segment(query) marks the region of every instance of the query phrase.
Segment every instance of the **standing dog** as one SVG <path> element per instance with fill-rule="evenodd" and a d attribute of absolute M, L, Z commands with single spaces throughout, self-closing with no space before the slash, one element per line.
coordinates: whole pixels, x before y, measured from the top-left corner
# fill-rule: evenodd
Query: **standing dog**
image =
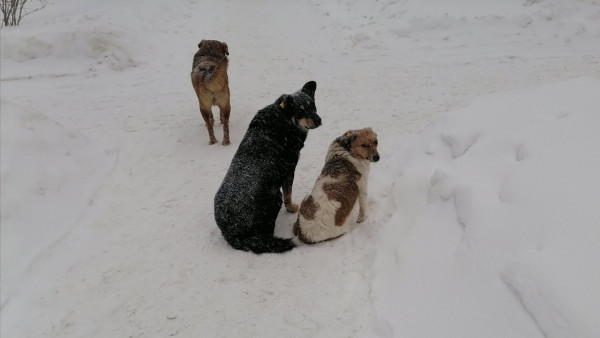
<path fill-rule="evenodd" d="M 220 120 L 223 125 L 223 145 L 230 145 L 229 133 L 230 97 L 227 72 L 228 64 L 228 47 L 226 43 L 214 40 L 202 40 L 198 45 L 199 49 L 194 56 L 191 77 L 192 84 L 198 99 L 201 113 L 207 127 L 210 139 L 209 144 L 213 144 L 217 142 L 213 131 L 214 121 L 212 110 L 212 106 L 218 106 L 220 111 Z"/>
<path fill-rule="evenodd" d="M 299 240 L 305 243 L 311 244 L 339 237 L 348 231 L 347 218 L 353 209 L 357 199 L 359 203 L 358 224 L 366 219 L 368 176 L 371 162 L 377 162 L 380 158 L 377 148 L 378 142 L 376 133 L 370 128 L 357 130 L 352 130 L 339 137 L 329 146 L 324 167 L 314 186 L 311 194 L 302 201 L 297 220 L 294 226 L 294 241 Z"/>
<path fill-rule="evenodd" d="M 272 104 L 260 110 L 253 119 L 233 158 L 228 171 L 214 199 L 214 211 L 215 219 L 225 239 L 233 248 L 258 253 L 290 251 L 294 246 L 291 238 L 285 239 L 274 237 L 275 222 L 282 204 L 282 195 L 287 210 L 295 213 L 299 207 L 291 201 L 292 185 L 296 166 L 309 130 L 321 126 L 321 119 L 317 114 L 314 99 L 317 82 L 311 81 L 306 83 L 301 90 L 289 95 L 282 95 Z"/>

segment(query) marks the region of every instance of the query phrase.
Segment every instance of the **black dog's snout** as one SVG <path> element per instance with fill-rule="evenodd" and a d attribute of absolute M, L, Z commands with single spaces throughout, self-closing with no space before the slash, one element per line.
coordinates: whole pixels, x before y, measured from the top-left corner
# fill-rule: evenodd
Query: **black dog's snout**
<path fill-rule="evenodd" d="M 313 118 L 313 121 L 315 125 L 315 127 L 318 127 L 322 125 L 321 117 L 317 116 Z"/>

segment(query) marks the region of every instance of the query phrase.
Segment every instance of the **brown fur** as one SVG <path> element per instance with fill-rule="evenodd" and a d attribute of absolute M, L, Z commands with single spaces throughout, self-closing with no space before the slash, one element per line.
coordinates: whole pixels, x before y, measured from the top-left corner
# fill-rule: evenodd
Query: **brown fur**
<path fill-rule="evenodd" d="M 349 131 L 345 135 L 351 133 L 353 140 L 347 148 L 352 156 L 360 159 L 364 159 L 372 161 L 375 155 L 379 156 L 377 148 L 378 144 L 377 135 L 369 128 L 365 128 L 365 129 Z"/>
<path fill-rule="evenodd" d="M 230 145 L 229 130 L 229 118 L 231 109 L 230 102 L 230 94 L 227 71 L 228 65 L 228 47 L 226 43 L 214 40 L 202 40 L 198 45 L 199 49 L 194 56 L 191 77 L 192 84 L 198 99 L 201 113 L 206 125 L 209 135 L 209 144 L 213 144 L 217 142 L 213 131 L 214 121 L 212 110 L 212 106 L 218 106 L 220 111 L 220 121 L 223 125 L 223 145 Z"/>
<path fill-rule="evenodd" d="M 297 220 L 294 224 L 293 230 L 293 234 L 298 237 L 298 239 L 304 243 L 310 244 L 314 244 L 316 242 L 311 241 L 308 237 L 304 236 L 299 226 L 299 221 Z"/>
<path fill-rule="evenodd" d="M 316 211 L 318 210 L 319 206 L 315 204 L 314 200 L 312 196 L 307 197 L 302 203 L 301 202 L 302 206 L 301 212 L 303 217 L 304 217 L 308 220 L 310 220 L 314 219 Z"/>
<path fill-rule="evenodd" d="M 342 177 L 342 180 L 335 183 L 324 183 L 322 188 L 329 200 L 341 201 L 340 208 L 336 211 L 335 220 L 335 226 L 343 226 L 348 216 L 352 210 L 356 201 L 356 198 L 351 199 L 347 196 L 358 196 L 359 190 L 357 183 L 362 175 L 358 172 L 353 164 L 344 158 L 338 157 L 328 162 L 324 167 L 321 174 L 323 176 L 330 176 L 334 178 Z"/>

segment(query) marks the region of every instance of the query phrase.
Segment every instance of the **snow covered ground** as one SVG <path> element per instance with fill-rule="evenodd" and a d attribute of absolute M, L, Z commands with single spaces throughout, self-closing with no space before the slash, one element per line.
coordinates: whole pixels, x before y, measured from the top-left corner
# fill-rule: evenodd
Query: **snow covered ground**
<path fill-rule="evenodd" d="M 24 19 L 19 28 L 1 28 L 1 333 L 6 337 L 600 337 L 600 177 L 600 3 L 596 1 L 525 0 L 283 1 L 104 1 L 58 0 Z M 307 80 L 317 80 L 316 104 L 324 125 L 310 132 L 297 169 L 293 198 L 298 202 L 309 192 L 321 168 L 328 143 L 348 129 L 371 127 L 379 134 L 381 161 L 372 166 L 368 220 L 340 239 L 278 255 L 256 255 L 231 249 L 223 240 L 213 218 L 212 199 L 253 114 L 283 93 L 295 91 Z M 226 41 L 230 50 L 230 85 L 232 93 L 231 146 L 210 145 L 188 76 L 197 43 L 204 38 Z M 289 238 L 295 216 L 282 211 L 275 234 Z"/>

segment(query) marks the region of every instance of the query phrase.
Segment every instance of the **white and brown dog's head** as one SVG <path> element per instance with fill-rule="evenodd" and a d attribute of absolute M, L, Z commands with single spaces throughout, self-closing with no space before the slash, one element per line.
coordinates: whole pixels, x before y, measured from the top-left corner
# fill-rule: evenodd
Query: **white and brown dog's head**
<path fill-rule="evenodd" d="M 367 160 L 371 162 L 379 162 L 380 156 L 377 149 L 378 145 L 377 135 L 370 127 L 358 130 L 350 130 L 335 140 L 341 146 L 349 152 L 355 158 Z"/>

